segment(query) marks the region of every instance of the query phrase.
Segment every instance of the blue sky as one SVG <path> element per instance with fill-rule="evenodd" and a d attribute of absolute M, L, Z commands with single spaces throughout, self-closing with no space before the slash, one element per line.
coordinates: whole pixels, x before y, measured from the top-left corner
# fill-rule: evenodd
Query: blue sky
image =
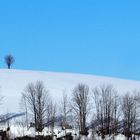
<path fill-rule="evenodd" d="M 16 60 L 13 68 L 19 69 L 23 69 L 64 72 L 81 73 L 93 74 L 140 80 L 140 7 L 140 0 L 116 0 L 118 1 L 110 0 L 39 0 L 5 0 L 0 2 L 0 65 L 1 69 L 6 67 L 3 61 L 3 57 L 7 54 L 13 54 Z"/>

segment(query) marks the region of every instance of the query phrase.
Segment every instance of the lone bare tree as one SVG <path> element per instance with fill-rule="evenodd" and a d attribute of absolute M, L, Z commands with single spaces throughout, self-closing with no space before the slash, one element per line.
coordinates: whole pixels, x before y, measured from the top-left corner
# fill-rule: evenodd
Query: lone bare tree
<path fill-rule="evenodd" d="M 78 84 L 74 89 L 72 95 L 72 102 L 73 100 L 72 106 L 74 111 L 77 115 L 79 119 L 79 122 L 80 132 L 82 135 L 86 135 L 86 122 L 89 109 L 89 87 L 87 85 L 83 84 Z"/>
<path fill-rule="evenodd" d="M 10 55 L 7 55 L 4 57 L 6 65 L 7 65 L 8 69 L 10 69 L 12 64 L 15 62 L 13 61 L 15 61 L 13 56 L 9 54 Z"/>
<path fill-rule="evenodd" d="M 25 89 L 22 95 L 24 96 L 24 100 L 26 100 L 28 111 L 29 109 L 34 119 L 35 130 L 38 132 L 42 132 L 42 131 L 44 128 L 44 124 L 46 119 L 46 115 L 48 103 L 48 90 L 47 92 L 44 86 L 43 82 L 39 81 L 35 82 L 37 83 L 29 83 Z"/>

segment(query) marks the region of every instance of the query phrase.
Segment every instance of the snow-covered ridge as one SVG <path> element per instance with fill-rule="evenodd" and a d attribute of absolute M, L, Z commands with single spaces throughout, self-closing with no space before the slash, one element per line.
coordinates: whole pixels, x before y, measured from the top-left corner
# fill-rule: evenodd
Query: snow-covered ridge
<path fill-rule="evenodd" d="M 140 81 L 126 80 L 116 78 L 112 78 L 99 76 L 82 74 L 71 74 L 67 73 L 51 72 L 33 71 L 21 70 L 17 70 L 9 69 L 11 70 L 5 69 L 0 69 L 0 92 L 4 97 L 3 104 L 1 108 L 1 111 L 6 113 L 9 112 L 17 112 L 19 109 L 19 104 L 21 96 L 21 92 L 23 91 L 27 84 L 31 82 L 35 82 L 39 80 L 43 81 L 45 86 L 49 91 L 49 92 L 52 97 L 57 103 L 61 98 L 62 93 L 65 89 L 67 91 L 69 95 L 70 95 L 73 88 L 79 83 L 84 83 L 88 85 L 91 89 L 95 87 L 95 86 L 99 86 L 104 84 L 106 85 L 111 84 L 117 90 L 119 94 L 122 94 L 128 91 L 131 91 L 135 89 L 139 90 L 140 88 Z"/>

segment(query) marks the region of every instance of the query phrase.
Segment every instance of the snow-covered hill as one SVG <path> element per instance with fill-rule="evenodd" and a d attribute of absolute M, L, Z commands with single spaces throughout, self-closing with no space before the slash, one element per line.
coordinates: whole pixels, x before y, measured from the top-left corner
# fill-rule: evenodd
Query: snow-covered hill
<path fill-rule="evenodd" d="M 122 94 L 127 91 L 131 91 L 135 89 L 139 90 L 140 88 L 140 81 L 125 80 L 121 79 L 105 77 L 97 76 L 93 75 L 75 74 L 63 73 L 49 72 L 35 71 L 15 70 L 9 69 L 11 70 L 5 69 L 0 69 L 0 94 L 4 96 L 3 103 L 1 106 L 0 112 L 6 113 L 9 112 L 17 112 L 19 109 L 19 104 L 21 96 L 21 93 L 29 82 L 35 82 L 39 80 L 43 81 L 50 94 L 54 100 L 58 103 L 61 98 L 62 94 L 62 93 L 65 89 L 68 93 L 70 95 L 73 88 L 79 83 L 83 83 L 87 84 L 90 88 L 95 88 L 93 87 L 105 84 L 109 84 L 113 85 L 116 90 L 118 90 L 119 94 Z"/>

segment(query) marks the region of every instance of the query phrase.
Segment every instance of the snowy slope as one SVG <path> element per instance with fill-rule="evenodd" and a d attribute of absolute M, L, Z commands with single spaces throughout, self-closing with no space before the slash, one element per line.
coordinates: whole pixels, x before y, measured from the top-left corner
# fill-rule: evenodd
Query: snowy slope
<path fill-rule="evenodd" d="M 0 92 L 4 97 L 3 103 L 1 107 L 0 112 L 6 112 L 4 113 L 11 112 L 17 112 L 19 109 L 19 104 L 21 96 L 21 93 L 26 86 L 29 82 L 34 82 L 38 80 L 39 80 L 43 81 L 51 96 L 58 102 L 60 99 L 63 91 L 66 90 L 69 94 L 70 95 L 73 88 L 79 83 L 83 83 L 87 84 L 91 88 L 104 84 L 110 84 L 114 86 L 118 91 L 121 95 L 122 94 L 127 91 L 131 91 L 135 89 L 139 90 L 140 88 L 140 81 L 136 81 L 126 80 L 114 78 L 103 77 L 91 75 L 77 74 L 62 73 L 50 72 L 34 71 L 16 70 L 0 69 Z"/>

